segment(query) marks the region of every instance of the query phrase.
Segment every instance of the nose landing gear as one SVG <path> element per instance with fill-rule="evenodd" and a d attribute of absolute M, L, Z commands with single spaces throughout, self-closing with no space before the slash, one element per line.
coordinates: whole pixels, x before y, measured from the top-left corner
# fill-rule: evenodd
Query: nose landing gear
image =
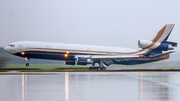
<path fill-rule="evenodd" d="M 27 68 L 29 65 L 29 63 L 26 63 Z"/>
<path fill-rule="evenodd" d="M 26 64 L 27 68 L 29 66 L 29 62 L 30 58 L 25 58 L 26 62 L 27 62 Z"/>

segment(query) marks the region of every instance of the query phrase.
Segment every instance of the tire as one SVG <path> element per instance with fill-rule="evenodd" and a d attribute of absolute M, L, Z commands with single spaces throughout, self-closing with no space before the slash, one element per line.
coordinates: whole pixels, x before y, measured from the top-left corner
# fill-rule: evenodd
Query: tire
<path fill-rule="evenodd" d="M 101 70 L 106 70 L 106 68 L 104 67 L 102 67 Z"/>
<path fill-rule="evenodd" d="M 97 70 L 101 70 L 101 67 L 97 67 Z"/>
<path fill-rule="evenodd" d="M 93 70 L 93 67 L 89 67 L 89 70 Z"/>
<path fill-rule="evenodd" d="M 94 67 L 96 71 L 97 69 L 98 71 L 98 67 Z"/>
<path fill-rule="evenodd" d="M 27 68 L 29 65 L 29 63 L 26 63 Z"/>

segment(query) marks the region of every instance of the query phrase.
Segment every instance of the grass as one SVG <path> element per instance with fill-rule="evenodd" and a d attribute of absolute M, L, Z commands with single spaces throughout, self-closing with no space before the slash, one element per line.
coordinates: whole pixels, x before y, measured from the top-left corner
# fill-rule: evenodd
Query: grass
<path fill-rule="evenodd" d="M 72 67 L 76 68 L 89 67 L 89 65 L 84 66 L 82 65 L 71 65 L 57 64 L 30 64 L 29 67 L 26 67 L 25 64 L 8 64 L 7 63 L 6 68 L 35 68 L 48 69 L 61 68 L 74 68 Z"/>
<path fill-rule="evenodd" d="M 91 66 L 89 65 L 84 66 L 82 65 L 72 65 L 56 64 L 30 64 L 30 66 L 28 67 L 25 66 L 25 64 L 6 64 L 6 67 L 4 68 L 0 68 L 0 72 L 16 71 L 23 72 L 86 72 L 90 70 L 88 68 Z"/>
<path fill-rule="evenodd" d="M 85 65 L 87 66 L 79 65 L 72 65 L 56 64 L 30 64 L 30 66 L 28 67 L 25 66 L 25 64 L 7 64 L 5 68 L 0 68 L 0 72 L 16 71 L 23 72 L 104 72 L 104 70 L 89 70 L 88 67 L 92 66 L 90 65 Z M 177 68 L 177 69 L 149 69 L 145 68 L 147 69 L 136 69 L 128 70 L 130 69 L 114 70 L 106 70 L 106 72 L 133 72 L 148 71 L 148 72 L 151 71 L 159 71 L 157 72 L 162 71 L 180 71 L 180 69 Z M 169 63 L 156 63 L 156 65 L 172 65 Z M 176 63 L 177 62 L 173 63 L 179 66 L 180 62 Z M 119 65 L 114 65 L 117 66 Z M 1 73 L 0 75 L 2 75 Z"/>

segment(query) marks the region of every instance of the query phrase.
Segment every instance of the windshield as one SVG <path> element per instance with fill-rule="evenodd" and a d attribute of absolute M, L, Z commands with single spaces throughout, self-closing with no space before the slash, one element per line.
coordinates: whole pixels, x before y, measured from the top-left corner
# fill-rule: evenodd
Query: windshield
<path fill-rule="evenodd" d="M 14 44 L 11 44 L 7 46 L 14 47 L 16 46 Z"/>

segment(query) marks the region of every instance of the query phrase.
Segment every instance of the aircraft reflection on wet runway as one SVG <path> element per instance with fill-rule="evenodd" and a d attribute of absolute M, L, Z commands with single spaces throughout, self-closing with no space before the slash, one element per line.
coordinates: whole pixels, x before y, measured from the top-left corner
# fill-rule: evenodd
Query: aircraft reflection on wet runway
<path fill-rule="evenodd" d="M 97 101 L 101 100 L 106 101 L 117 101 L 121 100 L 126 101 L 169 101 L 180 101 L 179 93 L 180 95 L 180 84 L 179 80 L 180 76 L 179 77 L 180 72 L 62 72 L 54 73 L 48 72 L 50 73 L 37 73 L 35 76 L 30 73 L 22 73 L 22 75 L 13 75 L 17 73 L 10 75 L 0 75 L 0 81 L 1 79 L 0 86 L 1 90 L 0 91 L 0 97 L 2 101 L 32 101 L 36 100 L 41 101 Z"/>

